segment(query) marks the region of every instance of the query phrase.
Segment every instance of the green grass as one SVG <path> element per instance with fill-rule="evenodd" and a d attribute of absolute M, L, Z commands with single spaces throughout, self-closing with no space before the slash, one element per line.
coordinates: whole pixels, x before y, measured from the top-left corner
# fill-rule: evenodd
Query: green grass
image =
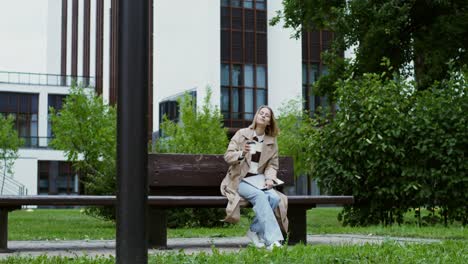
<path fill-rule="evenodd" d="M 327 245 L 307 246 L 300 245 L 276 249 L 271 252 L 250 247 L 235 253 L 221 253 L 214 247 L 210 253 L 187 254 L 182 251 L 178 252 L 165 252 L 149 256 L 149 263 L 211 263 L 215 264 L 230 263 L 253 263 L 257 264 L 266 263 L 391 263 L 442 263 L 461 264 L 468 263 L 468 243 L 461 241 L 446 241 L 442 243 L 420 244 L 413 243 L 409 244 L 400 244 L 392 242 L 386 242 L 380 245 L 349 245 L 331 246 Z M 23 257 L 13 256 L 0 261 L 0 263 L 19 264 L 35 264 L 52 263 L 56 264 L 67 263 L 78 263 L 82 264 L 95 263 L 115 263 L 115 257 L 49 257 L 45 256 L 35 257 Z"/>
<path fill-rule="evenodd" d="M 385 236 L 408 237 L 428 238 L 449 239 L 468 239 L 468 228 L 464 227 L 459 223 L 454 223 L 446 227 L 441 224 L 437 224 L 432 226 L 428 226 L 418 227 L 413 213 L 407 213 L 404 218 L 405 224 L 400 226 L 396 224 L 392 226 L 385 227 L 381 225 L 378 225 L 366 227 L 343 227 L 337 219 L 337 215 L 342 210 L 339 208 L 319 208 L 307 211 L 307 218 L 308 234 L 355 234 L 372 235 Z"/>
<path fill-rule="evenodd" d="M 115 226 L 112 222 L 100 220 L 81 213 L 76 209 L 57 209 L 53 210 L 39 209 L 32 212 L 24 210 L 13 211 L 9 216 L 9 240 L 40 240 L 111 239 L 115 239 Z M 401 226 L 396 225 L 389 227 L 376 226 L 366 227 L 342 227 L 337 220 L 337 215 L 340 210 L 339 208 L 316 208 L 308 212 L 308 234 L 355 234 L 410 237 L 468 240 L 468 230 L 457 223 L 451 225 L 447 228 L 441 225 L 425 227 L 419 227 L 414 223 L 414 219 L 409 213 L 405 219 L 409 223 Z M 190 228 L 168 229 L 168 237 L 219 237 L 244 236 L 249 225 L 248 219 L 244 216 L 239 224 L 223 228 Z"/>
<path fill-rule="evenodd" d="M 9 240 L 72 240 L 95 239 L 115 239 L 115 226 L 113 222 L 94 218 L 81 213 L 79 209 L 36 209 L 32 211 L 24 210 L 12 211 L 9 215 Z"/>

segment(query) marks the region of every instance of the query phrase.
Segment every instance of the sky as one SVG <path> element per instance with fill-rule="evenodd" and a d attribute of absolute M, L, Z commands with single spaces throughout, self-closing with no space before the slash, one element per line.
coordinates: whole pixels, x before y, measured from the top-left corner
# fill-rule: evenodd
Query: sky
<path fill-rule="evenodd" d="M 0 0 L 0 71 L 46 73 L 46 52 L 47 18 L 47 0 Z"/>

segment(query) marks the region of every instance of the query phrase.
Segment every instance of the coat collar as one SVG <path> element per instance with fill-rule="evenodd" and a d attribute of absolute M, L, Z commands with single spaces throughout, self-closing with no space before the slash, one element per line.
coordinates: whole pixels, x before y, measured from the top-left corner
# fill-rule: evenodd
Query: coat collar
<path fill-rule="evenodd" d="M 254 135 L 254 130 L 252 125 L 247 128 L 243 129 L 240 131 L 241 135 L 248 139 L 248 140 L 252 140 L 252 139 Z M 275 138 L 265 134 L 264 138 L 262 139 L 264 140 L 263 143 L 267 145 L 269 145 L 274 144 L 275 140 L 273 139 Z"/>

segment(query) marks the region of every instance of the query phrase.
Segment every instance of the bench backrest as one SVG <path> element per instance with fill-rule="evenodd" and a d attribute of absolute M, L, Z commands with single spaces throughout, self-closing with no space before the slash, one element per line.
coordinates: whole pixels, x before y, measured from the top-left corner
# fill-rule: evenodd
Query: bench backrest
<path fill-rule="evenodd" d="M 150 195 L 211 195 L 216 196 L 221 194 L 219 188 L 222 180 L 225 176 L 228 169 L 228 165 L 224 160 L 223 155 L 184 154 L 148 154 L 148 182 Z M 294 180 L 293 160 L 289 157 L 280 157 L 280 164 L 278 173 L 278 177 L 285 182 L 285 186 L 294 186 Z"/>

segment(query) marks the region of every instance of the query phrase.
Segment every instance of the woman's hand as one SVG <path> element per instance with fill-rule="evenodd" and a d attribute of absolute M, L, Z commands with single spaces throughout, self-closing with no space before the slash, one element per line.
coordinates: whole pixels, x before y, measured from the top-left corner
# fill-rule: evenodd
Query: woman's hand
<path fill-rule="evenodd" d="M 274 188 L 273 187 L 274 183 L 273 180 L 269 179 L 265 180 L 265 185 L 267 188 L 268 189 Z"/>
<path fill-rule="evenodd" d="M 243 151 L 242 155 L 244 156 L 248 153 L 249 153 L 251 148 L 250 144 L 246 143 L 245 143 L 243 147 L 243 148 L 242 152 Z"/>

